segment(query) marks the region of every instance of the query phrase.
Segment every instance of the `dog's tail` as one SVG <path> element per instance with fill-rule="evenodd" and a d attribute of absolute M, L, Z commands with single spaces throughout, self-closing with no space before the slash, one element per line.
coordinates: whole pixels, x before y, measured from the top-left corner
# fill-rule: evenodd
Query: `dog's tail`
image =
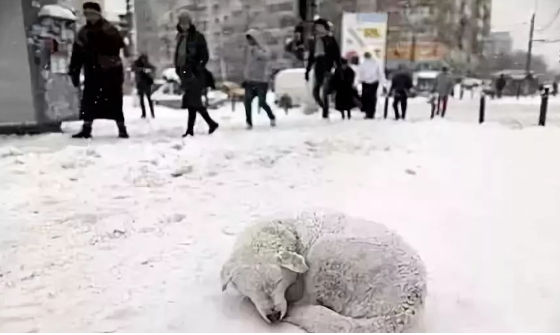
<path fill-rule="evenodd" d="M 421 327 L 420 323 L 422 311 L 419 310 L 412 314 L 398 316 L 384 316 L 362 319 L 355 319 L 343 316 L 325 307 L 317 305 L 305 305 L 291 307 L 288 317 L 284 320 L 310 333 L 384 333 L 419 332 Z"/>

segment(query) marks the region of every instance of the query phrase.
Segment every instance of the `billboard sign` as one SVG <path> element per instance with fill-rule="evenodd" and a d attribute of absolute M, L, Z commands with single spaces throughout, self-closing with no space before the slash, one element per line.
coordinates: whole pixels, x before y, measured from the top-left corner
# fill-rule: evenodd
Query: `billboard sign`
<path fill-rule="evenodd" d="M 375 58 L 384 64 L 386 56 L 387 30 L 388 17 L 387 13 L 351 13 L 343 12 L 342 33 L 342 56 L 348 59 L 354 56 L 362 57 L 366 52 L 370 52 Z"/>

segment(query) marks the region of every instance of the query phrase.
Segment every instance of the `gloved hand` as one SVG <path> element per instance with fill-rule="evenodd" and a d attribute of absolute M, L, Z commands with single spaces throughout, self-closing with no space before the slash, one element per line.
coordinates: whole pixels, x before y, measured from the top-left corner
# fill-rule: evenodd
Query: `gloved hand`
<path fill-rule="evenodd" d="M 80 86 L 80 75 L 78 74 L 72 74 L 70 75 L 72 83 L 74 87 L 79 88 Z"/>

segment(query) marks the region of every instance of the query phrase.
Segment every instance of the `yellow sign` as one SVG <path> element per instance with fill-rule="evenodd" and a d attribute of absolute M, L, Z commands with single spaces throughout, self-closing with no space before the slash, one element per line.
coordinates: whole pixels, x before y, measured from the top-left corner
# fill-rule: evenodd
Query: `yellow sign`
<path fill-rule="evenodd" d="M 418 42 L 414 50 L 414 57 L 415 61 L 438 61 L 444 59 L 448 52 L 448 48 L 444 44 L 437 42 Z M 387 55 L 387 60 L 400 61 L 407 61 L 411 60 L 413 50 L 412 45 L 409 41 L 405 43 L 397 43 L 388 46 Z"/>
<path fill-rule="evenodd" d="M 367 38 L 376 38 L 374 39 L 381 38 L 381 36 L 382 36 L 378 28 L 368 28 L 363 30 L 364 32 L 364 37 Z"/>

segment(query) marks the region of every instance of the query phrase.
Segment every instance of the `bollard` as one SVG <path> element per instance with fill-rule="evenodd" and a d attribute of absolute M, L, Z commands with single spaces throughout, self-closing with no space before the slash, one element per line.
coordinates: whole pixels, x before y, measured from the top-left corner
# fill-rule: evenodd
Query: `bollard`
<path fill-rule="evenodd" d="M 547 112 L 548 108 L 549 92 L 549 88 L 545 88 L 541 94 L 541 104 L 539 120 L 539 126 L 545 126 L 546 124 Z"/>
<path fill-rule="evenodd" d="M 479 124 L 481 124 L 485 122 L 485 118 L 486 100 L 486 96 L 484 92 L 481 95 L 480 101 L 479 116 Z"/>

